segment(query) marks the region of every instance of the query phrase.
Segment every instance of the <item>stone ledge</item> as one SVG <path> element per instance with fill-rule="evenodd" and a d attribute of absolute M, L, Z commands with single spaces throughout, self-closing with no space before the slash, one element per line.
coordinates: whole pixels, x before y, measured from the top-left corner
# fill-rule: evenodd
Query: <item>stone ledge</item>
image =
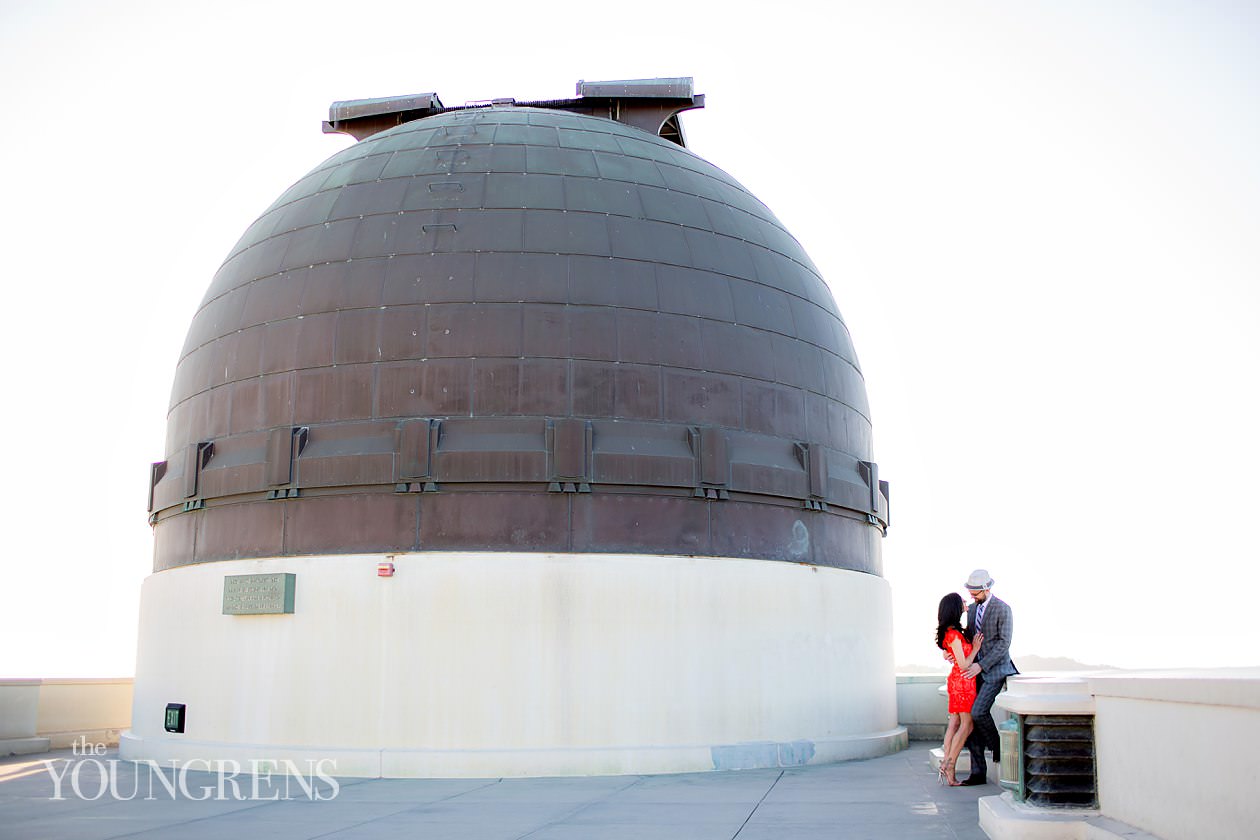
<path fill-rule="evenodd" d="M 118 746 L 122 729 L 117 728 L 95 728 L 60 732 L 45 732 L 45 740 L 49 741 L 50 749 L 63 749 L 70 748 L 77 742 L 85 741 L 89 744 L 103 744 L 109 747 Z"/>
<path fill-rule="evenodd" d="M 45 737 L 0 739 L 0 756 L 19 755 L 24 755 L 47 752 L 50 747 L 50 739 Z"/>
<path fill-rule="evenodd" d="M 907 729 L 909 740 L 916 741 L 942 742 L 948 724 L 898 722 Z"/>
<path fill-rule="evenodd" d="M 1101 816 L 1096 809 L 1046 809 L 1015 802 L 1008 791 L 998 796 L 981 797 L 978 801 L 980 827 L 991 840 L 1161 840 L 1156 836 L 1119 821 Z"/>
<path fill-rule="evenodd" d="M 72 686 L 81 685 L 105 685 L 124 684 L 129 685 L 134 683 L 134 677 L 87 677 L 81 678 L 75 677 L 73 678 L 42 678 L 36 681 L 44 686 L 55 685 L 68 685 Z"/>
<path fill-rule="evenodd" d="M 1088 679 L 1090 691 L 1097 697 L 1117 698 L 1260 709 L 1260 668 L 1241 668 L 1237 669 L 1187 670 L 1120 673 L 1093 676 Z"/>
<path fill-rule="evenodd" d="M 1086 840 L 1086 820 L 1099 815 L 1097 810 L 1074 810 L 1052 811 L 1033 807 L 1014 802 L 1008 791 L 998 796 L 981 797 L 978 801 L 980 827 L 991 840 Z"/>
<path fill-rule="evenodd" d="M 1090 684 L 1085 678 L 1077 676 L 1049 677 L 1015 676 L 1007 679 L 1006 691 L 998 695 L 995 705 L 1013 714 L 1040 714 L 1091 715 L 1095 713 L 1093 697 L 1090 692 Z"/>

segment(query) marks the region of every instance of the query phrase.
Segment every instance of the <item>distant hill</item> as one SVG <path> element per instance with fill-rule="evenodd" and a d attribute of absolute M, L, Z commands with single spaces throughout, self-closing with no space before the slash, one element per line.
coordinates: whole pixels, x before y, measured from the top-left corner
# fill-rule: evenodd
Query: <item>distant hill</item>
<path fill-rule="evenodd" d="M 1028 654 L 1019 654 L 1012 657 L 1012 660 L 1020 671 L 1025 672 L 1058 671 L 1092 671 L 1113 669 L 1113 666 L 1101 664 L 1088 664 L 1064 657 L 1045 657 Z"/>
<path fill-rule="evenodd" d="M 1113 669 L 1108 665 L 1083 663 L 1066 657 L 1046 657 L 1029 654 L 1015 654 L 1012 659 L 1018 669 L 1024 673 L 1066 671 L 1092 671 Z M 895 670 L 897 674 L 918 675 L 946 675 L 949 669 L 947 664 L 943 661 L 936 665 L 910 664 L 896 666 Z"/>

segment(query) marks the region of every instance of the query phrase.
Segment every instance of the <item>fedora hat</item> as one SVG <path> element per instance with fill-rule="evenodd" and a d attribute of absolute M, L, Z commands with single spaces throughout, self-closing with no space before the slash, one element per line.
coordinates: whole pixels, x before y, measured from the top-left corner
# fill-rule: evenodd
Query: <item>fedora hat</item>
<path fill-rule="evenodd" d="M 988 590 L 992 587 L 994 582 L 986 569 L 977 569 L 970 574 L 965 586 L 969 591 Z"/>

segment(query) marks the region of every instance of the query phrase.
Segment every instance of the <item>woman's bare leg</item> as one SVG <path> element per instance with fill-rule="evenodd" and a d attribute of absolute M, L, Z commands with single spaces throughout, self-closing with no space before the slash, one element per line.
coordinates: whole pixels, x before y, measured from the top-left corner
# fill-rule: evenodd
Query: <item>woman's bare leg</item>
<path fill-rule="evenodd" d="M 960 723 L 960 717 L 958 713 L 950 713 L 948 716 L 948 721 L 942 749 L 943 755 L 941 765 L 942 772 L 950 765 L 948 757 L 951 751 L 961 747 L 961 742 L 957 740 L 956 735 L 959 729 Z"/>
<path fill-rule="evenodd" d="M 973 722 L 970 713 L 961 713 L 957 715 L 959 721 L 951 743 L 951 751 L 945 756 L 945 762 L 947 769 L 946 777 L 950 785 L 959 784 L 955 777 L 955 766 L 961 750 L 973 728 Z"/>

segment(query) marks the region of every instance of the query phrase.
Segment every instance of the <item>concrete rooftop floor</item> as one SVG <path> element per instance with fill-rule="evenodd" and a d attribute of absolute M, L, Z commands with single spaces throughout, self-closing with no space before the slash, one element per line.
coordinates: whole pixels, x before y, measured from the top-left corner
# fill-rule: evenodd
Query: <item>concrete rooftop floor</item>
<path fill-rule="evenodd" d="M 913 741 L 909 750 L 879 759 L 798 768 L 651 776 L 454 780 L 343 779 L 335 799 L 312 802 L 301 788 L 291 784 L 288 800 L 268 801 L 171 798 L 158 782 L 150 801 L 143 771 L 139 797 L 125 802 L 106 792 L 96 801 L 78 798 L 67 773 L 62 784 L 63 800 L 53 800 L 54 785 L 44 761 L 51 760 L 60 774 L 67 760 L 78 761 L 68 750 L 0 759 L 0 837 L 21 840 L 106 840 L 110 838 L 223 838 L 257 836 L 275 840 L 378 838 L 431 838 L 445 840 L 569 840 L 640 838 L 659 840 L 765 840 L 953 838 L 985 838 L 978 825 L 977 798 L 1000 793 L 996 785 L 950 788 L 939 786 L 929 762 L 930 743 Z M 102 788 L 97 764 L 89 759 L 80 770 L 78 789 L 93 797 Z M 117 788 L 124 797 L 136 789 L 136 765 L 117 763 Z M 186 787 L 195 796 L 218 780 L 214 774 L 191 772 Z M 249 777 L 240 777 L 242 796 L 250 796 Z M 112 748 L 96 762 L 118 758 Z"/>

